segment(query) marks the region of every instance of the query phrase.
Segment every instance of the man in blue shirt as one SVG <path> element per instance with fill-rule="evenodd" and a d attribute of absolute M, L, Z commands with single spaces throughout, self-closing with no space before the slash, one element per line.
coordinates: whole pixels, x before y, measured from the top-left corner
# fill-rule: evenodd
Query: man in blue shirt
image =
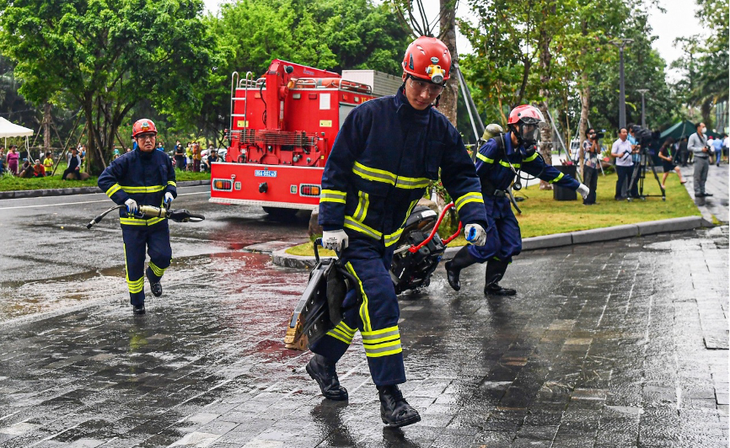
<path fill-rule="evenodd" d="M 715 153 L 715 158 L 716 166 L 719 167 L 722 159 L 722 153 L 723 141 L 724 140 L 721 138 L 710 140 Z M 710 141 L 707 142 L 710 143 Z"/>

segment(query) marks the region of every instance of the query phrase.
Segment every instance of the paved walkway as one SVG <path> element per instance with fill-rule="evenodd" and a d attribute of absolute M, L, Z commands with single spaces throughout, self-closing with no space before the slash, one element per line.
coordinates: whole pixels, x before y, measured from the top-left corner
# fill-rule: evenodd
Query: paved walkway
<path fill-rule="evenodd" d="M 272 267 L 268 255 L 234 251 L 175 263 L 166 278 L 164 298 L 152 300 L 145 316 L 133 318 L 123 295 L 60 316 L 7 322 L 0 329 L 0 445 L 4 447 L 162 447 L 166 446 L 257 447 L 534 447 L 579 448 L 664 447 L 719 448 L 728 446 L 728 227 L 528 252 L 516 258 L 503 283 L 519 288 L 518 296 L 500 301 L 483 297 L 483 266 L 474 266 L 464 270 L 462 292 L 452 292 L 439 268 L 428 290 L 401 298 L 401 327 L 409 380 L 402 389 L 424 418 L 421 423 L 399 430 L 384 429 L 379 419 L 377 396 L 368 374 L 360 336 L 339 364 L 340 377 L 352 397 L 347 404 L 325 401 L 302 368 L 312 354 L 283 349 L 284 325 L 306 282 L 307 271 Z"/>
<path fill-rule="evenodd" d="M 729 185 L 730 171 L 727 163 L 722 163 L 719 168 L 715 165 L 710 165 L 706 186 L 706 191 L 713 194 L 713 197 L 703 198 L 695 198 L 694 193 L 694 186 L 693 175 L 694 169 L 693 165 L 681 168 L 682 175 L 688 180 L 685 186 L 689 194 L 695 201 L 704 218 L 709 222 L 713 222 L 713 215 L 718 222 L 727 223 L 730 221 L 729 214 L 729 199 L 730 189 Z"/>

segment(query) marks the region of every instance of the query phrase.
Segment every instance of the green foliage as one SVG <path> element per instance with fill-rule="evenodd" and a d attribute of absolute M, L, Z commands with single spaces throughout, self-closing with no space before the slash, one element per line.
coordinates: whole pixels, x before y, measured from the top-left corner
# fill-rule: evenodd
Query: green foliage
<path fill-rule="evenodd" d="M 71 109 L 81 108 L 91 132 L 89 136 L 90 160 L 95 172 L 101 165 L 96 148 L 101 148 L 101 157 L 109 159 L 119 127 L 132 108 L 142 100 L 149 99 L 156 107 L 174 103 L 177 108 L 193 110 L 199 107 L 199 99 L 194 92 L 200 83 L 206 81 L 209 71 L 211 42 L 199 16 L 202 6 L 201 0 L 154 0 L 143 2 L 132 0 L 89 1 L 43 0 L 29 0 L 14 2 L 3 0 L 0 4 L 0 51 L 17 64 L 14 74 L 24 82 L 19 92 L 38 105 L 48 101 L 68 105 Z M 121 135 L 130 135 L 125 129 Z"/>

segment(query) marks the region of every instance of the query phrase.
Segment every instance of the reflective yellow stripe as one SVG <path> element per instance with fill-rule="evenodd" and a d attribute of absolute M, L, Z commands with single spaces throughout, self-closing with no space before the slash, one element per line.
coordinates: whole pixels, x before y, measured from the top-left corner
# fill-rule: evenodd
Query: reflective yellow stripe
<path fill-rule="evenodd" d="M 167 184 L 168 185 L 176 187 L 176 182 L 174 181 L 168 181 Z"/>
<path fill-rule="evenodd" d="M 391 234 L 385 236 L 384 240 L 385 246 L 386 247 L 388 247 L 396 243 L 399 239 L 403 231 L 402 227 L 395 232 Z"/>
<path fill-rule="evenodd" d="M 357 231 L 378 240 L 382 239 L 382 233 L 356 220 L 350 215 L 346 215 L 345 218 L 344 227 Z"/>
<path fill-rule="evenodd" d="M 387 183 L 391 185 L 395 185 L 396 175 L 387 171 L 373 168 L 367 167 L 358 162 L 355 162 L 353 168 L 353 173 L 367 180 L 379 182 Z"/>
<path fill-rule="evenodd" d="M 144 277 L 140 277 L 138 280 L 132 281 L 127 278 L 128 288 L 130 293 L 141 293 L 144 287 Z"/>
<path fill-rule="evenodd" d="M 150 226 L 160 222 L 166 219 L 162 217 L 158 217 L 147 219 L 141 219 L 129 217 L 120 218 L 120 223 L 123 225 L 146 226 Z"/>
<path fill-rule="evenodd" d="M 532 155 L 525 159 L 523 159 L 523 162 L 530 162 L 534 160 L 538 157 L 538 153 L 536 152 L 535 151 Z"/>
<path fill-rule="evenodd" d="M 346 202 L 346 192 L 335 190 L 323 189 L 320 196 L 320 202 L 333 202 L 345 204 Z"/>
<path fill-rule="evenodd" d="M 349 345 L 351 343 L 356 330 L 352 329 L 343 322 L 340 322 L 336 327 L 328 332 L 327 335 L 331 336 Z"/>
<path fill-rule="evenodd" d="M 106 194 L 108 197 L 112 197 L 111 196 L 122 188 L 118 183 L 116 183 L 110 187 L 106 192 Z"/>
<path fill-rule="evenodd" d="M 505 167 L 510 168 L 510 163 L 506 161 L 500 159 L 499 164 Z M 521 164 L 519 163 L 512 163 L 512 165 L 511 166 L 515 168 L 520 168 Z"/>
<path fill-rule="evenodd" d="M 362 333 L 363 343 L 366 344 L 375 344 L 387 341 L 392 341 L 400 338 L 399 329 L 396 325 L 385 329 Z"/>
<path fill-rule="evenodd" d="M 369 205 L 369 194 L 365 192 L 358 192 L 359 200 L 358 205 L 352 217 L 357 221 L 361 222 L 365 220 L 367 213 Z"/>
<path fill-rule="evenodd" d="M 356 161 L 353 167 L 353 173 L 367 180 L 389 184 L 402 189 L 411 189 L 424 188 L 428 186 L 430 182 L 430 179 L 422 177 L 417 178 L 413 177 L 399 176 L 394 173 L 379 169 L 368 167 Z"/>
<path fill-rule="evenodd" d="M 372 327 L 370 321 L 368 307 L 369 301 L 366 293 L 365 292 L 363 284 L 350 262 L 347 262 L 345 266 L 349 273 L 356 278 L 362 299 L 362 303 L 359 310 L 359 314 L 361 319 L 363 323 L 363 331 L 372 331 Z"/>
<path fill-rule="evenodd" d="M 472 202 L 484 203 L 481 193 L 474 192 L 470 192 L 460 197 L 455 201 L 455 205 L 458 212 L 465 204 Z"/>
<path fill-rule="evenodd" d="M 398 176 L 396 182 L 395 186 L 398 188 L 407 189 L 411 189 L 424 188 L 428 186 L 431 180 L 427 178 L 415 178 L 400 176 Z"/>
<path fill-rule="evenodd" d="M 564 177 L 564 173 L 561 172 L 557 177 L 552 180 L 549 181 L 550 184 L 555 183 L 562 179 Z"/>
<path fill-rule="evenodd" d="M 480 153 L 477 153 L 477 158 L 482 161 L 490 164 L 494 163 L 494 160 L 485 156 Z"/>
<path fill-rule="evenodd" d="M 362 334 L 364 348 L 368 357 L 379 357 L 392 355 L 402 352 L 401 340 L 399 330 L 397 326 L 387 328 L 374 331 L 363 331 Z"/>
<path fill-rule="evenodd" d="M 167 187 L 163 185 L 155 185 L 153 186 L 120 186 L 124 191 L 128 193 L 151 193 L 163 191 Z"/>
<path fill-rule="evenodd" d="M 150 261 L 149 264 L 149 266 L 150 268 L 157 277 L 162 277 L 166 269 L 160 268 Z"/>

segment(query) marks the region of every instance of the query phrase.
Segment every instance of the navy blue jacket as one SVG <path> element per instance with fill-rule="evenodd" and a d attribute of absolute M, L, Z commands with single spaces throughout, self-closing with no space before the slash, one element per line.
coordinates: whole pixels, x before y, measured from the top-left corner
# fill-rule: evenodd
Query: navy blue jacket
<path fill-rule="evenodd" d="M 486 215 L 478 177 L 458 132 L 443 114 L 431 107 L 421 112 L 411 107 L 400 88 L 397 94 L 368 101 L 355 108 L 344 121 L 335 141 L 324 170 L 320 200 L 319 221 L 324 230 L 345 229 L 349 236 L 366 237 L 381 241 L 387 247 L 397 242 L 408 216 L 432 180 L 438 179 L 440 170 L 442 182 L 454 201 L 461 220 L 464 224 L 479 223 L 486 229 Z"/>
<path fill-rule="evenodd" d="M 140 205 L 163 206 L 165 192 L 170 192 L 175 198 L 177 195 L 174 169 L 170 158 L 163 152 L 155 150 L 148 153 L 136 149 L 114 160 L 103 172 L 98 179 L 98 186 L 118 205 L 124 204 L 127 199 L 132 198 Z M 126 209 L 120 209 L 121 224 L 130 225 L 153 225 L 166 218 L 138 219 L 127 215 Z"/>
<path fill-rule="evenodd" d="M 552 184 L 556 184 L 566 188 L 577 189 L 580 184 L 576 179 L 559 171 L 552 166 L 545 164 L 537 152 L 525 159 L 521 152 L 513 148 L 511 138 L 511 132 L 507 132 L 504 136 L 505 150 L 500 149 L 494 137 L 487 141 L 478 151 L 476 165 L 476 170 L 482 182 L 486 197 L 489 185 L 498 190 L 506 190 L 511 184 L 516 174 L 510 167 L 510 163 L 515 170 L 521 170 Z M 509 200 L 503 197 L 504 202 Z"/>

